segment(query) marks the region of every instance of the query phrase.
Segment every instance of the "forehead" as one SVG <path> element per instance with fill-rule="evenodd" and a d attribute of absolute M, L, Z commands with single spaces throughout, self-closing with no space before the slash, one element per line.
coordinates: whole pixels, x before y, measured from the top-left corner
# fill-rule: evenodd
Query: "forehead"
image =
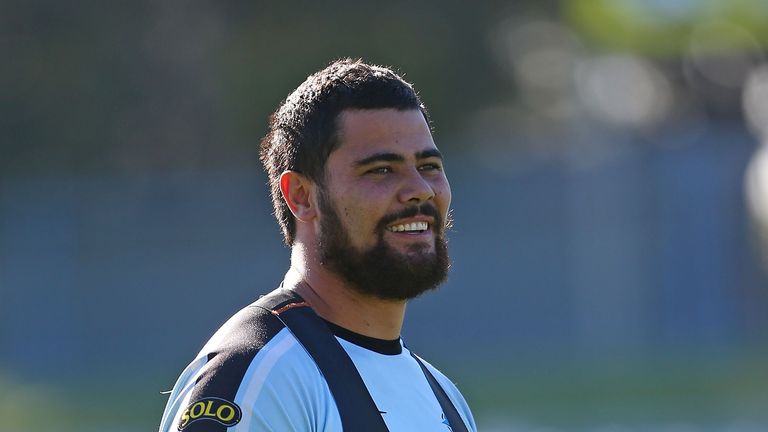
<path fill-rule="evenodd" d="M 338 133 L 339 145 L 330 156 L 343 159 L 364 157 L 369 154 L 384 152 L 399 154 L 406 158 L 422 151 L 436 148 L 429 128 L 422 112 L 417 109 L 404 110 L 388 109 L 366 109 L 362 110 L 345 110 L 338 117 Z"/>

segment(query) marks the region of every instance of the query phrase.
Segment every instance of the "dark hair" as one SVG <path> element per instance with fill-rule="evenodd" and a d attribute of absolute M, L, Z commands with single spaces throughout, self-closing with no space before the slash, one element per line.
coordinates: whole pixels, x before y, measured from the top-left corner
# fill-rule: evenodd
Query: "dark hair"
<path fill-rule="evenodd" d="M 426 110 L 412 86 L 388 68 L 366 64 L 362 60 L 340 59 L 310 76 L 284 100 L 276 111 L 270 116 L 269 131 L 261 141 L 260 158 L 268 175 L 275 215 L 288 245 L 293 245 L 296 226 L 295 220 L 281 194 L 279 182 L 280 175 L 287 170 L 300 172 L 319 185 L 323 185 L 325 165 L 328 157 L 338 145 L 337 122 L 339 114 L 348 109 L 367 109 L 392 108 L 400 110 L 420 109 L 429 123 Z"/>

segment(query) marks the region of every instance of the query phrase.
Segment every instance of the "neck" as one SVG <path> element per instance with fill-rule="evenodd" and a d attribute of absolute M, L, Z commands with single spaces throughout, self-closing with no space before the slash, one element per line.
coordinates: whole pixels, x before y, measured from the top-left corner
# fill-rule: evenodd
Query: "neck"
<path fill-rule="evenodd" d="M 295 290 L 313 309 L 321 317 L 339 326 L 363 335 L 380 339 L 397 339 L 400 335 L 407 302 L 396 300 L 385 300 L 360 293 L 352 287 L 340 276 L 326 269 L 315 255 L 303 245 L 297 243 L 292 246 L 291 267 L 285 277 L 284 286 Z"/>

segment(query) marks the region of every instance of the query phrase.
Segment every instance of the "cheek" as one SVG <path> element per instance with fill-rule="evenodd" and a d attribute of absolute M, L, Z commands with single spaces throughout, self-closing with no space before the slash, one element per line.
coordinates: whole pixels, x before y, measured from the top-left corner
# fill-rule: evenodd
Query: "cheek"
<path fill-rule="evenodd" d="M 443 178 L 445 179 L 435 186 L 435 199 L 439 204 L 442 207 L 447 211 L 450 206 L 451 200 L 452 198 L 451 189 L 447 179 Z"/>
<path fill-rule="evenodd" d="M 354 197 L 348 196 L 340 210 L 340 214 L 350 234 L 355 235 L 363 235 L 374 231 L 379 219 L 370 203 L 366 197 Z"/>
<path fill-rule="evenodd" d="M 362 215 L 366 216 L 374 215 L 382 209 L 386 209 L 395 195 L 391 186 L 381 183 L 369 183 L 360 187 L 343 189 L 339 191 L 339 199 L 344 203 L 343 210 L 347 212 L 351 215 Z"/>

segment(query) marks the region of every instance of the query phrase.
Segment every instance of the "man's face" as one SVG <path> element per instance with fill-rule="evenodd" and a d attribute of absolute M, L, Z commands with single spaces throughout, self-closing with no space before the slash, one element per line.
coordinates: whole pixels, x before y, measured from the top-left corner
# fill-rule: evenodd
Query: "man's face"
<path fill-rule="evenodd" d="M 418 110 L 375 109 L 371 110 L 347 110 L 340 115 L 338 122 L 340 144 L 331 154 L 326 162 L 325 179 L 318 195 L 319 223 L 319 250 L 323 264 L 347 280 L 357 291 L 384 299 L 403 300 L 415 297 L 427 290 L 434 288 L 445 279 L 449 263 L 444 233 L 451 198 L 450 187 L 444 172 L 441 158 L 422 113 Z"/>

